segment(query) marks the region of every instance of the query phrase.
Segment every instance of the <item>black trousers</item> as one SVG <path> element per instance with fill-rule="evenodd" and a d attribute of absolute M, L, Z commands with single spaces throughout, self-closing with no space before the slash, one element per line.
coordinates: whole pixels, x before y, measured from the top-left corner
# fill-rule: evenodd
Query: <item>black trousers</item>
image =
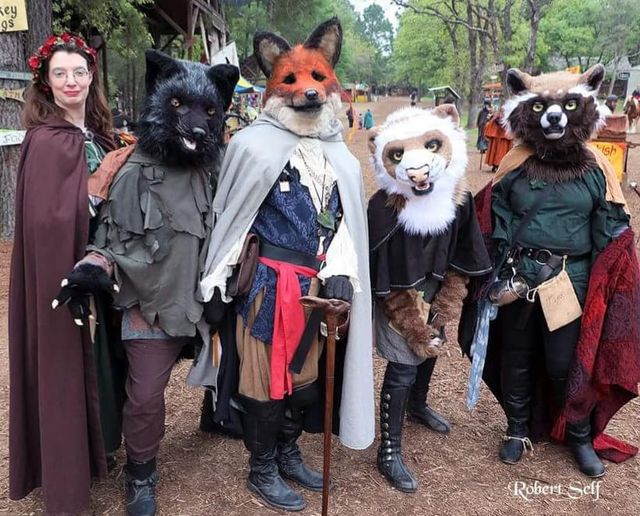
<path fill-rule="evenodd" d="M 500 308 L 499 322 L 502 339 L 502 360 L 501 379 L 504 409 L 507 417 L 522 421 L 528 421 L 530 415 L 529 408 L 533 383 L 533 364 L 537 354 L 543 353 L 545 369 L 557 404 L 562 406 L 567 377 L 575 353 L 575 349 L 579 336 L 581 322 L 580 318 L 553 332 L 549 331 L 540 304 L 536 302 L 525 326 L 521 329 L 516 329 L 516 324 L 528 303 L 522 300 Z"/>

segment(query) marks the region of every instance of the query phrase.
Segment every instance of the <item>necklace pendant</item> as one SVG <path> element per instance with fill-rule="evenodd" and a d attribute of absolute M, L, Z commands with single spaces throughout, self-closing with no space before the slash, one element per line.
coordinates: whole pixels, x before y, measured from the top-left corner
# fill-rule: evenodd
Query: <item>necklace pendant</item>
<path fill-rule="evenodd" d="M 331 231 L 335 231 L 336 224 L 336 220 L 334 215 L 326 208 L 319 213 L 318 213 L 317 217 L 317 221 L 320 226 Z"/>
<path fill-rule="evenodd" d="M 290 182 L 285 180 L 286 181 L 280 181 L 279 184 L 279 189 L 281 193 L 286 193 L 290 192 Z"/>

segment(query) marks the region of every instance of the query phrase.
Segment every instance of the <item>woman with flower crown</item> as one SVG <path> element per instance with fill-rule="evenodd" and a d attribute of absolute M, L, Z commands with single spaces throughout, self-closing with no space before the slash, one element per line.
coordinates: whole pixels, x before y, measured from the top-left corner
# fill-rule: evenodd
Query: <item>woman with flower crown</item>
<path fill-rule="evenodd" d="M 28 61 L 34 76 L 27 95 L 23 117 L 27 130 L 17 177 L 15 238 L 12 259 L 9 301 L 10 400 L 10 499 L 21 499 L 36 487 L 41 487 L 47 513 L 77 514 L 89 509 L 91 477 L 105 477 L 107 470 L 106 455 L 119 447 L 118 394 L 111 367 L 114 363 L 113 346 L 107 346 L 107 322 L 101 309 L 97 308 L 98 326 L 92 336 L 87 320 L 89 297 L 69 307 L 73 315 L 51 306 L 60 288 L 60 282 L 83 256 L 90 237 L 90 219 L 95 210 L 87 192 L 87 178 L 97 167 L 107 151 L 113 149 L 111 115 L 100 85 L 95 51 L 81 38 L 70 34 L 50 37 Z M 98 307 L 104 293 L 95 293 Z"/>

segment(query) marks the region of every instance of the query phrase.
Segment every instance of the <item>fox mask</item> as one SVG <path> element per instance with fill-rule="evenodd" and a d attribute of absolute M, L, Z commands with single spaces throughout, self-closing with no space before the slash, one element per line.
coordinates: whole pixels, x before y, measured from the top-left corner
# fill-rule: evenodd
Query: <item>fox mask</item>
<path fill-rule="evenodd" d="M 339 59 L 342 43 L 342 28 L 337 18 L 332 18 L 317 27 L 304 43 L 291 47 L 287 41 L 273 33 L 261 32 L 254 36 L 254 50 L 259 66 L 267 78 L 264 110 L 279 121 L 294 133 L 304 136 L 318 133 L 332 121 L 341 108 L 339 83 L 333 68 Z"/>

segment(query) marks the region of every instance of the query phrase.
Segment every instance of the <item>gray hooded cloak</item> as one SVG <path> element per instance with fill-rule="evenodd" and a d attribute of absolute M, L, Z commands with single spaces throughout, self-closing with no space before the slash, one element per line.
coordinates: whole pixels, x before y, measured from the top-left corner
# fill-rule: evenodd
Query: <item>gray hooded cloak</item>
<path fill-rule="evenodd" d="M 366 204 L 359 162 L 347 149 L 342 136 L 342 124 L 335 119 L 328 130 L 318 135 L 324 154 L 336 172 L 338 189 L 346 222 L 358 257 L 358 272 L 361 291 L 354 294 L 351 312 L 351 319 L 343 373 L 344 377 L 340 410 L 340 440 L 345 446 L 355 449 L 366 449 L 374 440 L 375 423 L 373 375 L 371 293 L 369 280 L 368 239 L 366 216 Z M 213 202 L 214 224 L 204 270 L 204 278 L 214 271 L 236 243 L 243 238 L 254 219 L 260 206 L 277 180 L 300 140 L 300 136 L 293 133 L 275 119 L 263 112 L 253 124 L 233 137 L 225 154 L 220 173 L 217 191 Z M 212 344 L 209 338 L 187 380 L 193 385 L 215 385 Z M 204 301 L 210 300 L 211 292 L 204 292 Z"/>

